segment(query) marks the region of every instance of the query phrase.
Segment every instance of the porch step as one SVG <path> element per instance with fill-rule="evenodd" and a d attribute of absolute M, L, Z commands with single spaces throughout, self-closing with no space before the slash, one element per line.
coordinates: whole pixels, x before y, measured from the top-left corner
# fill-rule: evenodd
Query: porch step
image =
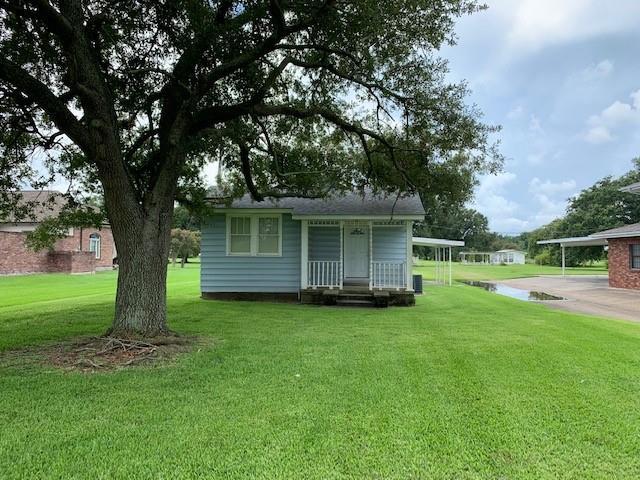
<path fill-rule="evenodd" d="M 325 304 L 332 304 L 342 306 L 380 307 L 384 307 L 388 306 L 388 302 L 389 296 L 388 292 L 373 292 L 366 290 L 356 291 L 358 290 L 323 290 L 323 296 L 325 300 Z"/>
<path fill-rule="evenodd" d="M 340 296 L 336 300 L 336 305 L 343 306 L 366 307 L 372 307 L 376 305 L 372 297 L 367 299 L 363 298 L 345 298 Z"/>

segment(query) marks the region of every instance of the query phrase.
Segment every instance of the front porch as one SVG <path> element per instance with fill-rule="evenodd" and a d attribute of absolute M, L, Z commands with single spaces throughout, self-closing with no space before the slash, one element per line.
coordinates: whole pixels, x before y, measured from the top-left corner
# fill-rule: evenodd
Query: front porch
<path fill-rule="evenodd" d="M 373 299 L 372 292 L 378 292 L 377 297 L 381 298 L 386 296 L 379 292 L 395 292 L 395 297 L 401 292 L 413 300 L 412 275 L 411 269 L 412 255 L 412 221 L 392 220 L 383 221 L 367 219 L 350 219 L 348 220 L 302 220 L 301 229 L 301 297 L 304 303 L 325 303 L 335 295 L 336 299 L 355 300 L 354 295 L 367 296 Z"/>

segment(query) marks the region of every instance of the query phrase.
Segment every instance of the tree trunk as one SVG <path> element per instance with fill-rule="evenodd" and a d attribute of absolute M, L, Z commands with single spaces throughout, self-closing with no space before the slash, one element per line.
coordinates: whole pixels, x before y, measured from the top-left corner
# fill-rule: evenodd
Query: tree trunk
<path fill-rule="evenodd" d="M 170 333 L 167 324 L 166 289 L 167 268 L 169 261 L 170 229 L 172 212 L 170 210 L 163 215 L 155 216 L 155 220 L 147 218 L 141 229 L 128 228 L 125 235 L 118 235 L 114 232 L 119 261 L 119 267 L 114 322 L 107 334 L 119 337 L 153 337 Z"/>

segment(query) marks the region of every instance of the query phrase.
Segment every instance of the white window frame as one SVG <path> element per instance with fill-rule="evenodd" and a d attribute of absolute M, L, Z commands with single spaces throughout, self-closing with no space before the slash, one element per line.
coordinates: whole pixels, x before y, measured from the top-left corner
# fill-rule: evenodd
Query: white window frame
<path fill-rule="evenodd" d="M 89 235 L 89 252 L 93 252 L 95 254 L 95 258 L 98 259 L 102 258 L 101 257 L 101 235 L 97 233 L 92 233 L 94 234 Z M 96 246 L 95 250 L 91 250 L 93 245 L 97 245 Z M 93 236 L 96 235 L 95 237 Z"/>
<path fill-rule="evenodd" d="M 246 213 L 239 213 L 230 214 L 226 214 L 226 256 L 251 257 L 282 257 L 282 240 L 283 236 L 282 223 L 282 214 L 278 213 L 252 214 Z M 259 218 L 276 218 L 278 222 L 278 251 L 275 253 L 258 253 L 259 239 Z M 250 252 L 236 253 L 230 251 L 231 243 L 231 218 L 250 218 Z"/>

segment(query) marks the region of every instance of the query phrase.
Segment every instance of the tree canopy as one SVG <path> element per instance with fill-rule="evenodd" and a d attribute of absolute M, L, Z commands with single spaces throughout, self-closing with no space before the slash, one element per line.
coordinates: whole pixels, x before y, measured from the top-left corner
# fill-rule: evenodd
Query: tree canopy
<path fill-rule="evenodd" d="M 202 197 L 205 186 L 200 172 L 207 162 L 221 161 L 226 173 L 225 194 L 231 197 L 247 191 L 258 201 L 268 196 L 323 196 L 333 191 L 367 187 L 400 195 L 418 192 L 429 195 L 435 184 L 443 192 L 455 192 L 458 178 L 498 170 L 502 160 L 490 138 L 496 129 L 483 123 L 476 108 L 465 103 L 467 85 L 447 81 L 447 62 L 438 55 L 442 46 L 455 43 L 454 20 L 483 8 L 474 0 L 305 1 L 211 0 L 0 0 L 0 192 L 5 211 L 16 198 L 11 193 L 26 183 L 40 186 L 60 177 L 70 181 L 71 190 L 103 194 L 120 261 L 114 331 L 158 334 L 166 331 L 165 279 L 174 201 L 190 202 Z"/>

